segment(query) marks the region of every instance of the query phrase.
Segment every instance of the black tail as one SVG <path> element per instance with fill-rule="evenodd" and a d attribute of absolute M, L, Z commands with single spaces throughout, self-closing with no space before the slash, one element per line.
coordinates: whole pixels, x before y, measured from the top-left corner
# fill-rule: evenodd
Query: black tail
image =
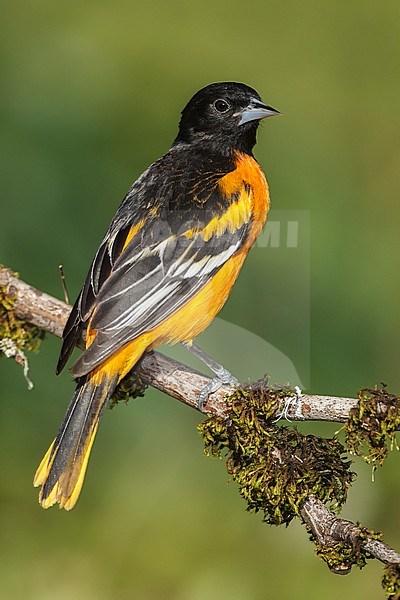
<path fill-rule="evenodd" d="M 75 505 L 81 490 L 90 454 L 100 419 L 115 388 L 117 381 L 117 377 L 110 379 L 104 376 L 100 384 L 94 385 L 88 376 L 80 379 L 57 436 L 44 457 L 35 475 L 34 486 L 42 486 L 39 497 L 39 501 L 43 507 L 47 508 L 58 502 L 61 508 L 69 510 Z"/>

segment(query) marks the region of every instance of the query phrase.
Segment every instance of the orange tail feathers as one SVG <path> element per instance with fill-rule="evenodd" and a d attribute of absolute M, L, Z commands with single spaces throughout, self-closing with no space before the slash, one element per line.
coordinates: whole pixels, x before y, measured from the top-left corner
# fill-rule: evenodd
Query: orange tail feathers
<path fill-rule="evenodd" d="M 79 382 L 57 436 L 44 457 L 35 475 L 34 486 L 42 486 L 39 496 L 39 501 L 43 508 L 47 508 L 58 502 L 61 508 L 69 510 L 74 506 L 79 496 L 83 483 L 88 462 L 100 419 L 117 382 L 117 377 L 111 378 L 104 377 L 100 384 L 94 384 L 89 378 L 83 382 Z"/>

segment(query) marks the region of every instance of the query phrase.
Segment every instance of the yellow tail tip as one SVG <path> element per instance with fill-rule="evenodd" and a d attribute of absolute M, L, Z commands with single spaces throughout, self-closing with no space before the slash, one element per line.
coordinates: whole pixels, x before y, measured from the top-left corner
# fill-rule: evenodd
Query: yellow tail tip
<path fill-rule="evenodd" d="M 59 502 L 59 509 L 64 509 L 68 511 L 72 509 L 76 503 L 78 497 L 67 497 L 63 495 L 59 485 L 56 484 L 50 494 L 45 498 L 43 498 L 41 492 L 39 495 L 39 502 L 43 509 L 47 509 Z"/>
<path fill-rule="evenodd" d="M 58 500 L 57 499 L 57 495 L 55 491 L 56 485 L 55 487 L 50 494 L 50 495 L 43 499 L 42 496 L 42 491 L 40 492 L 39 497 L 39 502 L 41 506 L 45 509 L 49 508 L 55 504 Z"/>
<path fill-rule="evenodd" d="M 57 451 L 53 453 L 54 440 L 40 464 L 36 472 L 33 483 L 35 487 L 42 486 L 39 495 L 39 502 L 44 509 L 46 509 L 59 502 L 59 507 L 69 511 L 74 507 L 79 497 L 83 484 L 90 454 L 97 430 L 98 423 L 96 423 L 92 431 L 87 445 L 80 461 L 67 467 L 56 482 L 48 495 L 44 499 L 43 494 L 44 487 L 49 476 Z"/>
<path fill-rule="evenodd" d="M 38 486 L 43 484 L 47 478 L 51 467 L 52 461 L 50 457 L 52 452 L 55 440 L 54 439 L 45 455 L 42 460 L 35 474 L 33 482 L 34 487 L 38 487 Z"/>

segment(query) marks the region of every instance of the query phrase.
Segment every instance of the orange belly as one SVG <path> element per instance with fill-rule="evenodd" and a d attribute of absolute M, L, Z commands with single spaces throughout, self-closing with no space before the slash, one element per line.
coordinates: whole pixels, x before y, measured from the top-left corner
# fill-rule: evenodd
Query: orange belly
<path fill-rule="evenodd" d="M 248 252 L 241 252 L 224 264 L 213 278 L 189 301 L 175 313 L 153 330 L 149 332 L 153 338 L 152 343 L 153 348 L 164 343 L 189 342 L 202 333 L 208 326 L 224 305 Z"/>

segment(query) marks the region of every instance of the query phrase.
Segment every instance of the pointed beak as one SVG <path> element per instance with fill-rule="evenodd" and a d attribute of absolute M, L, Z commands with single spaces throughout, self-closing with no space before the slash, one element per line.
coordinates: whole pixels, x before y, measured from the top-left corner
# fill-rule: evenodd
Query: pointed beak
<path fill-rule="evenodd" d="M 252 121 L 259 120 L 269 117 L 278 115 L 282 114 L 279 111 L 265 104 L 254 98 L 253 98 L 247 107 L 238 112 L 235 116 L 240 116 L 239 125 Z"/>

